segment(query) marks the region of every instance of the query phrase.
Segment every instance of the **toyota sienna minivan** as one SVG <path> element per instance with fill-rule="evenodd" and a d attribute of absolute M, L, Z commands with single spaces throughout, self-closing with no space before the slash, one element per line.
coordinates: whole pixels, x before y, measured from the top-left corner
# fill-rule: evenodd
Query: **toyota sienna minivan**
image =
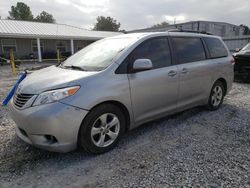
<path fill-rule="evenodd" d="M 160 33 L 148 33 L 126 34 L 100 40 L 84 48 L 59 65 L 51 66 L 31 73 L 21 82 L 9 104 L 11 115 L 16 124 L 17 135 L 24 141 L 37 147 L 56 152 L 67 152 L 73 150 L 78 146 L 91 153 L 104 153 L 115 146 L 123 133 L 147 122 L 197 106 L 205 105 L 211 110 L 216 110 L 221 106 L 224 97 L 232 87 L 234 60 L 221 38 L 211 35 L 182 32 L 162 32 Z"/>

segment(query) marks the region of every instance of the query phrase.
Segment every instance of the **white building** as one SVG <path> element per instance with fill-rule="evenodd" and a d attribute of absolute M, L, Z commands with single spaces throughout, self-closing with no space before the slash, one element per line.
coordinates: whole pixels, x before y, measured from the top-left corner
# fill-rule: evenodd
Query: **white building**
<path fill-rule="evenodd" d="M 103 38 L 122 34 L 123 33 L 115 32 L 91 31 L 77 27 L 61 24 L 44 23 L 36 22 L 25 21 L 9 20 L 0 20 L 0 57 L 9 58 L 10 48 L 14 51 L 15 58 L 22 59 L 27 59 L 31 56 L 37 58 L 40 63 L 44 58 L 56 58 L 56 51 L 59 49 L 62 54 L 65 54 L 65 56 L 69 56 L 89 44 L 95 41 Z"/>

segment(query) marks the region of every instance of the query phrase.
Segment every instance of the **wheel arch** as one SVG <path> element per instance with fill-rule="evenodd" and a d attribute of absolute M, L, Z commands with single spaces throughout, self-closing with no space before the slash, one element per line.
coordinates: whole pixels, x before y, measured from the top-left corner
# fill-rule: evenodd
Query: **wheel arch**
<path fill-rule="evenodd" d="M 227 82 L 225 78 L 222 77 L 218 79 L 213 83 L 217 83 L 215 82 L 219 81 L 223 84 L 225 91 L 225 95 L 226 95 L 228 88 L 227 89 L 228 85 L 227 87 Z"/>
<path fill-rule="evenodd" d="M 90 111 L 95 108 L 101 105 L 106 104 L 112 104 L 116 106 L 120 109 L 121 109 L 125 116 L 126 124 L 125 131 L 127 132 L 130 128 L 131 121 L 131 117 L 128 109 L 124 104 L 118 101 L 114 100 L 106 100 L 108 101 L 104 101 L 97 104 L 93 106 L 90 110 Z M 84 122 L 84 119 L 83 120 Z"/>

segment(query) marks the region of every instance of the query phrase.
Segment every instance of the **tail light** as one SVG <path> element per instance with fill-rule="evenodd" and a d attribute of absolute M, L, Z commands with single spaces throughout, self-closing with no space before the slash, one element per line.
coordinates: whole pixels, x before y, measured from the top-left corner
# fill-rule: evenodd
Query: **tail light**
<path fill-rule="evenodd" d="M 233 65 L 235 65 L 236 61 L 235 63 L 235 59 L 233 59 L 229 62 Z"/>

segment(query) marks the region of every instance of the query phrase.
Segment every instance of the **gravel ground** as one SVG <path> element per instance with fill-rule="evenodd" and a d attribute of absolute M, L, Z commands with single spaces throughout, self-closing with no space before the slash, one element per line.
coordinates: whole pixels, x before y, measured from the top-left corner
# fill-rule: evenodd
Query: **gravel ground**
<path fill-rule="evenodd" d="M 208 111 L 201 107 L 192 109 L 187 111 L 146 124 L 126 134 L 115 149 L 107 153 L 97 156 L 87 154 L 81 151 L 75 151 L 70 153 L 64 154 L 53 153 L 37 149 L 24 143 L 15 135 L 14 128 L 14 123 L 8 115 L 8 110 L 5 106 L 0 108 L 0 187 L 182 187 L 250 187 L 250 85 L 235 83 L 231 92 L 226 98 L 223 106 L 218 111 L 212 112 Z M 9 74 L 9 70 L 5 67 L 0 67 L 0 99 L 2 100 L 6 93 L 12 85 L 16 78 Z"/>

